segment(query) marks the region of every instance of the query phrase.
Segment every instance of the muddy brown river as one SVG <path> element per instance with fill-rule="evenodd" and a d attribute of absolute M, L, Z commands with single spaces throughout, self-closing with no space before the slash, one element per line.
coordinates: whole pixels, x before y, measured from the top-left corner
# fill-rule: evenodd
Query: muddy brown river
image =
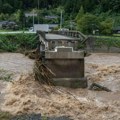
<path fill-rule="evenodd" d="M 0 97 L 0 102 L 2 103 L 0 107 L 2 111 L 7 111 L 15 115 L 17 114 L 30 113 L 42 113 L 43 115 L 52 116 L 62 116 L 64 115 L 69 116 L 74 120 L 120 120 L 120 54 L 114 53 L 116 54 L 108 53 L 95 53 L 90 56 L 85 58 L 85 74 L 88 80 L 89 86 L 94 82 L 110 89 L 113 92 L 99 91 L 93 91 L 86 89 L 74 89 L 59 87 L 53 87 L 52 89 L 47 86 L 42 86 L 37 83 L 34 80 L 33 76 L 28 74 L 32 72 L 32 68 L 34 63 L 34 61 L 29 59 L 23 55 L 18 53 L 3 53 L 1 54 L 0 55 L 0 68 L 3 69 L 7 70 L 14 73 L 14 77 L 15 81 L 13 81 L 14 83 L 0 81 L 0 88 L 1 92 Z M 27 74 L 22 76 L 21 75 L 21 74 Z"/>

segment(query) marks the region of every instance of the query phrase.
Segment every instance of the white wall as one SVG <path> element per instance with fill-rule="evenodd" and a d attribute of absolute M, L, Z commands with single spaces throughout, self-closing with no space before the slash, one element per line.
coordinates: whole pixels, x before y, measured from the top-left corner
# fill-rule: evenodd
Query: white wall
<path fill-rule="evenodd" d="M 58 27 L 58 25 L 56 24 L 34 24 L 34 32 L 36 32 L 38 30 L 42 31 L 47 32 L 51 31 L 52 28 Z"/>
<path fill-rule="evenodd" d="M 46 32 L 50 31 L 49 30 L 49 25 L 47 24 L 34 24 L 34 32 L 36 32 L 38 30 Z"/>

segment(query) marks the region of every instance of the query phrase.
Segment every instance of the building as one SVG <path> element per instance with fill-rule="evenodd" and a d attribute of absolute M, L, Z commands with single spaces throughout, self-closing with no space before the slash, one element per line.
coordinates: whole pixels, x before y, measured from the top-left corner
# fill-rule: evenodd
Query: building
<path fill-rule="evenodd" d="M 0 24 L 0 29 L 5 29 L 18 30 L 19 28 L 17 24 L 15 23 L 17 22 L 11 21 L 1 21 Z"/>
<path fill-rule="evenodd" d="M 25 17 L 32 17 L 35 16 L 33 17 L 37 16 L 37 13 L 25 13 Z"/>
<path fill-rule="evenodd" d="M 46 14 L 45 19 L 58 19 L 58 16 L 53 15 L 51 16 L 52 15 L 47 15 Z"/>
<path fill-rule="evenodd" d="M 0 21 L 0 29 L 2 29 L 4 25 L 7 25 L 8 21 Z"/>
<path fill-rule="evenodd" d="M 33 27 L 34 31 L 35 32 L 39 31 L 48 32 L 52 30 L 57 27 L 58 27 L 58 24 L 34 24 L 34 29 Z"/>

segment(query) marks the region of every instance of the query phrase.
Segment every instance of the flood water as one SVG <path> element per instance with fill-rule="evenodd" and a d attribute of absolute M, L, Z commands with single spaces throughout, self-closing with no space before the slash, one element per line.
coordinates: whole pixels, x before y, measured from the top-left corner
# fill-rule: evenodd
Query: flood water
<path fill-rule="evenodd" d="M 69 116 L 74 120 L 120 120 L 120 54 L 96 53 L 95 53 L 90 56 L 85 58 L 85 74 L 88 80 L 89 86 L 93 83 L 96 83 L 108 88 L 113 92 L 99 91 L 92 91 L 87 88 L 88 89 L 73 89 L 69 88 L 57 87 L 42 86 L 35 81 L 33 75 L 26 74 L 21 76 L 20 71 L 17 73 L 18 77 L 14 82 L 15 83 L 9 83 L 3 91 L 5 94 L 4 99 L 5 99 L 1 107 L 1 110 L 10 112 L 11 113 L 15 115 L 22 114 L 41 113 L 42 115 L 53 116 Z M 13 62 L 13 59 L 8 58 L 9 62 L 8 66 L 4 65 L 4 60 L 0 59 L 0 63 L 2 68 L 7 68 L 14 70 L 10 67 Z M 14 63 L 15 66 L 19 64 L 21 72 L 23 74 L 23 70 L 27 71 L 26 67 L 22 66 L 20 62 L 15 62 Z M 18 55 L 19 61 L 25 61 L 23 60 L 24 58 L 26 62 L 28 58 L 21 57 L 20 58 L 18 53 L 14 55 L 17 57 L 17 55 Z M 28 59 L 31 63 L 28 70 L 32 71 L 33 62 L 32 62 Z M 5 55 L 7 60 L 7 54 L 3 54 Z M 9 61 L 12 60 L 11 62 Z"/>

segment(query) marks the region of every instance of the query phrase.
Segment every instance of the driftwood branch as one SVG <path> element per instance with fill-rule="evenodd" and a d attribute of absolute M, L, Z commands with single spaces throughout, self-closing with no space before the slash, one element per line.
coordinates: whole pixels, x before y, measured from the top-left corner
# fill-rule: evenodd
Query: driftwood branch
<path fill-rule="evenodd" d="M 35 76 L 35 80 L 37 80 L 42 83 L 45 84 L 49 84 L 47 85 L 53 84 L 52 78 L 56 75 L 43 63 L 41 62 L 43 61 L 37 60 L 35 62 L 33 71 Z"/>
<path fill-rule="evenodd" d="M 92 83 L 89 89 L 91 90 L 104 91 L 111 92 L 111 90 L 106 87 L 100 85 L 96 83 Z"/>

